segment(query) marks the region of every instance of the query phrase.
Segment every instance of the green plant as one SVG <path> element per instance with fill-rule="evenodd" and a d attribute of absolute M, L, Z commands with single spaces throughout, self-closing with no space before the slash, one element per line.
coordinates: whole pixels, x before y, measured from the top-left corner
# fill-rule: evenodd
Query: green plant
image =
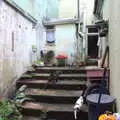
<path fill-rule="evenodd" d="M 36 45 L 32 45 L 32 49 L 37 49 Z"/>
<path fill-rule="evenodd" d="M 43 66 L 44 64 L 43 60 L 38 59 L 38 61 L 37 59 L 34 63 L 34 65 L 39 66 Z"/>
<path fill-rule="evenodd" d="M 37 46 L 36 45 L 32 45 L 32 50 L 34 53 L 37 52 Z"/>
<path fill-rule="evenodd" d="M 54 51 L 51 50 L 47 52 L 44 57 L 44 62 L 46 63 L 50 63 L 51 61 L 52 59 L 53 61 L 54 55 L 55 57 Z"/>
<path fill-rule="evenodd" d="M 88 56 L 85 60 L 86 65 L 93 65 L 97 64 L 97 60 L 95 59 L 93 59 L 89 57 Z"/>
<path fill-rule="evenodd" d="M 0 99 L 0 120 L 22 120 L 22 116 L 20 112 L 17 107 L 16 103 L 14 101 L 6 99 L 2 99 L 1 101 Z"/>

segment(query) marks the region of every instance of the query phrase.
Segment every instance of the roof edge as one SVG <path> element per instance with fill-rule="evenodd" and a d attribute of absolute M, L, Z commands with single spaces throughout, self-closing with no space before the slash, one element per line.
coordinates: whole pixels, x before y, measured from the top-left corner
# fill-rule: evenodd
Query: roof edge
<path fill-rule="evenodd" d="M 11 7 L 21 14 L 21 15 L 27 19 L 31 22 L 35 24 L 37 24 L 37 20 L 27 12 L 25 11 L 20 7 L 13 1 L 8 0 L 4 0 L 5 4 L 6 3 Z"/>
<path fill-rule="evenodd" d="M 43 25 L 46 26 L 54 25 L 58 25 L 71 24 L 75 24 L 79 23 L 79 19 L 73 18 L 71 19 L 57 19 L 47 20 L 43 20 Z"/>

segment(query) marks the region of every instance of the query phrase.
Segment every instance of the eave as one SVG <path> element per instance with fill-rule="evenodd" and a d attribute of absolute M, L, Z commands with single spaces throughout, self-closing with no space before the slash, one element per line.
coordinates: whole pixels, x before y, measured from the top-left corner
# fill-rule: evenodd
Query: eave
<path fill-rule="evenodd" d="M 43 20 L 43 25 L 46 26 L 59 25 L 72 24 L 78 24 L 79 22 L 79 20 L 77 19 L 54 19 L 50 20 Z"/>
<path fill-rule="evenodd" d="M 28 20 L 34 24 L 37 24 L 37 20 L 27 12 L 25 11 L 17 5 L 14 1 L 8 0 L 4 0 L 4 2 L 8 4 L 8 5 L 14 9 L 24 17 Z"/>

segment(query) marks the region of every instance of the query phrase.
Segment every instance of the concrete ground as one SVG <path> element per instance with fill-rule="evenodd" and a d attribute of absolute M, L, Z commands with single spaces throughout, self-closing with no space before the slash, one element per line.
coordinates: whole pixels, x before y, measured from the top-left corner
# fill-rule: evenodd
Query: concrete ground
<path fill-rule="evenodd" d="M 25 116 L 24 115 L 23 120 L 41 120 L 41 119 L 37 117 Z"/>
<path fill-rule="evenodd" d="M 26 116 L 24 116 L 23 120 L 43 120 L 38 117 Z M 51 120 L 56 120 L 54 119 L 48 119 Z"/>

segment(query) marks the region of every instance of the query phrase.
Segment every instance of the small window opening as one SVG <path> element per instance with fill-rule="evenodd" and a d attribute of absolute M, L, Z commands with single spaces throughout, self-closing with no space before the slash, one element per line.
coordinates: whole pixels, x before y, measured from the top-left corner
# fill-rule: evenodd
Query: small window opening
<path fill-rule="evenodd" d="M 46 40 L 48 44 L 52 44 L 55 43 L 55 27 L 53 26 L 47 26 L 46 29 Z"/>
<path fill-rule="evenodd" d="M 98 45 L 97 47 L 98 40 L 98 36 L 88 36 L 88 56 L 92 58 L 98 58 Z"/>

